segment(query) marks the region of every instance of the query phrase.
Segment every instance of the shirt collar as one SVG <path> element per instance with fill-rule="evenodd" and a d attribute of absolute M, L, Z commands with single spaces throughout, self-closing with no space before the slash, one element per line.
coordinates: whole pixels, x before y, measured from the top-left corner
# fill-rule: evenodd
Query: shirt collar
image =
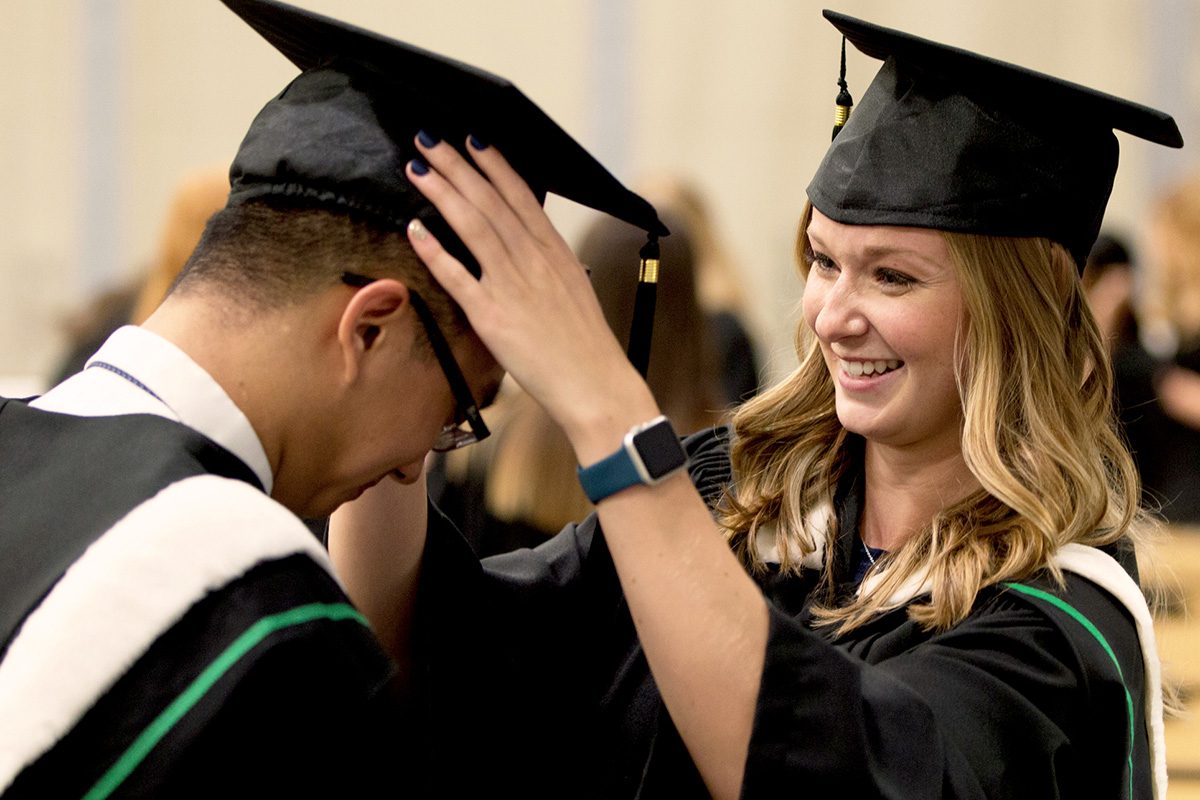
<path fill-rule="evenodd" d="M 95 362 L 103 362 L 126 373 L 159 399 L 175 419 L 206 436 L 231 452 L 243 461 L 255 472 L 268 495 L 272 490 L 273 474 L 263 446 L 247 417 L 212 376 L 182 350 L 164 338 L 146 329 L 134 326 L 124 326 L 113 333 L 101 348 L 86 362 L 89 367 Z"/>

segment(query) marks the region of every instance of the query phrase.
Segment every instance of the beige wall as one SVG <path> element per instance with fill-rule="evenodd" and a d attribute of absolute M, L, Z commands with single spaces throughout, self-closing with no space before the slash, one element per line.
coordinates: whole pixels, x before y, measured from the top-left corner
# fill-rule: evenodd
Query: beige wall
<path fill-rule="evenodd" d="M 298 0 L 302 5 L 488 68 L 511 79 L 628 181 L 652 170 L 681 171 L 706 189 L 739 260 L 778 371 L 789 366 L 788 346 L 799 285 L 791 266 L 791 246 L 806 184 L 827 143 L 840 40 L 819 13 L 817 0 L 444 0 Z M 0 374 L 44 375 L 61 350 L 57 321 L 98 286 L 130 275 L 151 257 L 164 204 L 178 176 L 197 165 L 228 162 L 254 112 L 293 75 L 289 64 L 215 0 L 7 0 L 0 9 L 0 175 Z M 1169 103 L 1188 139 L 1199 145 L 1200 69 L 1192 46 L 1163 51 L 1163 39 L 1200 44 L 1196 5 L 1188 0 L 943 0 L 934 1 L 842 0 L 839 10 L 983 52 L 1149 103 Z M 1122 135 L 1123 163 L 1110 209 L 1110 222 L 1131 234 L 1155 181 L 1197 163 L 1194 152 L 1156 153 L 1152 146 Z M 853 52 L 849 64 L 851 91 L 860 96 L 878 64 Z M 551 209 L 568 233 L 579 230 L 586 215 L 561 203 Z M 616 48 L 606 37 L 615 31 L 625 33 Z"/>

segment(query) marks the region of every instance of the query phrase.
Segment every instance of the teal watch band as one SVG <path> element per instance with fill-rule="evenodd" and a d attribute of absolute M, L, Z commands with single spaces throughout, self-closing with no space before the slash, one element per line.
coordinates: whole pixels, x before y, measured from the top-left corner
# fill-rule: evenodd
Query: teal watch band
<path fill-rule="evenodd" d="M 631 486 L 642 483 L 633 461 L 623 447 L 587 468 L 578 467 L 578 477 L 588 499 L 594 504 L 607 497 Z"/>
<path fill-rule="evenodd" d="M 669 421 L 664 415 L 632 429 L 625 435 L 621 447 L 613 453 L 588 467 L 579 467 L 577 471 L 580 482 L 590 501 L 596 503 L 618 492 L 638 484 L 653 485 L 686 466 L 687 457 Z"/>

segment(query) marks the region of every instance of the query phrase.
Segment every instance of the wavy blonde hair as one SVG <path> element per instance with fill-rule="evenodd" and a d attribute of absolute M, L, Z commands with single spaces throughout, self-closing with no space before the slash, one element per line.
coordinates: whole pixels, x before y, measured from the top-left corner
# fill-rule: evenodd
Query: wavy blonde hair
<path fill-rule="evenodd" d="M 834 608 L 829 568 L 837 535 L 836 514 L 827 521 L 823 605 L 817 609 L 818 619 L 843 631 L 857 627 L 888 607 L 888 599 L 902 584 L 927 572 L 933 588 L 929 600 L 909 607 L 909 616 L 928 629 L 943 630 L 966 618 L 981 588 L 1004 581 L 1018 580 L 1048 566 L 1060 581 L 1051 559 L 1057 548 L 1071 541 L 1099 547 L 1136 533 L 1143 524 L 1137 473 L 1116 427 L 1111 405 L 1112 375 L 1105 345 L 1083 296 L 1075 264 L 1064 248 L 1046 239 L 944 233 L 962 289 L 967 321 L 959 333 L 958 385 L 964 411 L 961 441 L 965 462 L 983 488 L 940 512 L 920 531 L 879 563 L 883 578 L 874 591 Z M 815 551 L 817 538 L 807 527 L 832 500 L 833 489 L 849 465 L 848 436 L 836 417 L 833 385 L 817 342 L 802 321 L 796 337 L 800 366 L 783 382 L 746 404 L 734 418 L 734 485 L 719 514 L 734 550 L 752 571 L 765 568 L 754 542 L 760 529 L 774 529 L 783 571 L 800 572 L 802 555 Z M 796 245 L 802 272 L 808 277 L 804 259 L 811 208 L 805 208 Z"/>

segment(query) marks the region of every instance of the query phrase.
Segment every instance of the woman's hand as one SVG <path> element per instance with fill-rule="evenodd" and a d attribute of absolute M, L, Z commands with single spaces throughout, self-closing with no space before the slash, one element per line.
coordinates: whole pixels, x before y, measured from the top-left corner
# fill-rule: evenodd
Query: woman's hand
<path fill-rule="evenodd" d="M 409 227 L 409 241 L 435 277 L 462 307 L 476 333 L 513 378 L 542 405 L 569 436 L 582 464 L 602 457 L 615 448 L 627 429 L 659 413 L 650 391 L 628 361 L 607 324 L 584 269 L 555 228 L 531 190 L 494 147 L 468 147 L 483 176 L 452 147 L 442 141 L 429 148 L 418 137 L 417 145 L 432 168 L 422 174 L 410 162 L 406 175 L 447 220 L 481 265 L 482 277 L 477 280 L 418 223 Z"/>

